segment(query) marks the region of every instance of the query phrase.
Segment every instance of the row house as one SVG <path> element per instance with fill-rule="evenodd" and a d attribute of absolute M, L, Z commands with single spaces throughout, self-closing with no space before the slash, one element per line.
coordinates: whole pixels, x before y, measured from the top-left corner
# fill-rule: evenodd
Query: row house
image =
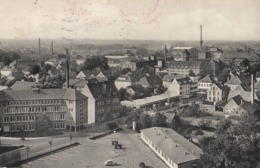
<path fill-rule="evenodd" d="M 109 70 L 103 70 L 99 67 L 96 68 L 91 71 L 89 70 L 83 70 L 78 73 L 76 77 L 78 79 L 91 79 L 95 78 L 99 80 L 100 81 L 107 81 L 112 75 L 111 71 Z"/>
<path fill-rule="evenodd" d="M 88 104 L 87 97 L 82 94 L 78 91 L 74 89 L 43 89 L 33 88 L 35 89 L 23 90 L 4 90 L 0 92 L 1 96 L 0 95 L 1 112 L 0 114 L 1 126 L 4 132 L 31 131 L 35 131 L 35 125 L 37 120 L 40 116 L 44 115 L 49 118 L 52 122 L 52 126 L 54 129 L 75 131 L 83 130 L 84 126 L 88 120 Z"/>
<path fill-rule="evenodd" d="M 157 127 L 154 127 L 150 128 L 144 129 L 140 131 L 141 140 L 170 168 L 194 168 L 198 167 L 198 163 L 203 152 L 201 149 L 184 137 L 179 134 L 173 130 L 168 128 Z"/>
<path fill-rule="evenodd" d="M 105 81 L 99 82 L 96 80 L 87 80 L 77 79 L 71 80 L 70 78 L 69 83 L 70 83 L 70 87 L 74 88 L 78 90 L 84 95 L 89 98 L 88 99 L 88 124 L 99 123 L 110 121 L 119 117 L 120 112 L 122 107 L 119 98 L 119 94 L 117 89 L 113 81 Z M 62 85 L 65 86 L 66 84 Z"/>

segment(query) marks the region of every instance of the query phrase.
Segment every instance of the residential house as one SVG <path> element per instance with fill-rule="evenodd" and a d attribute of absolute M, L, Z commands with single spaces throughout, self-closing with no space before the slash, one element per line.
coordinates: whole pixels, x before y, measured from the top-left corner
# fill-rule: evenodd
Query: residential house
<path fill-rule="evenodd" d="M 93 78 L 94 76 L 90 70 L 83 70 L 79 72 L 76 77 L 78 79 L 84 79 Z"/>
<path fill-rule="evenodd" d="M 208 75 L 204 77 L 198 81 L 198 87 L 199 91 L 201 91 L 207 93 L 207 89 L 208 91 L 211 87 L 211 86 L 215 81 L 213 78 Z"/>
<path fill-rule="evenodd" d="M 115 81 L 115 85 L 118 90 L 121 88 L 125 88 L 132 85 L 136 84 L 138 82 L 138 78 L 137 78 L 133 75 L 122 75 L 124 76 L 119 76 Z"/>
<path fill-rule="evenodd" d="M 241 95 L 238 95 L 230 99 L 224 107 L 223 110 L 224 114 L 231 115 L 235 115 L 239 116 L 245 114 L 251 113 L 251 114 L 258 109 L 259 109 L 259 106 L 255 103 L 253 103 L 253 104 L 249 102 L 244 100 Z"/>
<path fill-rule="evenodd" d="M 169 84 L 168 91 L 172 92 L 170 91 L 172 91 L 176 92 L 178 96 L 179 95 L 182 98 L 187 97 L 191 97 L 191 86 L 192 80 L 190 78 L 186 77 L 184 78 L 174 79 L 170 85 Z"/>
<path fill-rule="evenodd" d="M 227 99 L 229 91 L 230 90 L 229 87 L 220 85 L 220 84 L 216 82 L 212 84 L 211 84 L 210 88 L 207 91 L 207 100 L 211 102 L 214 102 L 215 103 L 224 99 Z"/>
<path fill-rule="evenodd" d="M 251 85 L 250 76 L 248 75 L 241 75 L 237 76 L 231 77 L 231 79 L 227 81 L 224 85 L 226 85 L 232 90 L 237 89 L 235 88 L 241 85 L 249 85 L 249 86 Z"/>
<path fill-rule="evenodd" d="M 150 95 L 149 91 L 145 89 L 142 85 L 138 84 L 134 85 L 133 85 L 126 87 L 126 89 L 127 97 L 132 100 L 134 99 L 138 99 L 143 98 L 149 96 L 150 96 Z"/>
<path fill-rule="evenodd" d="M 198 164 L 200 157 L 203 153 L 203 151 L 198 147 L 187 139 L 179 134 L 173 130 L 168 128 L 156 127 L 151 127 L 153 128 L 149 128 L 141 130 L 141 140 L 170 168 L 193 168 L 198 167 Z"/>
<path fill-rule="evenodd" d="M 66 129 L 71 131 L 75 131 L 83 130 L 84 126 L 87 122 L 88 108 L 87 100 L 88 98 L 75 89 L 43 89 L 33 88 L 35 89 L 23 90 L 4 90 L 0 92 L 1 96 L 0 95 L 1 111 L 0 116 L 2 123 L 3 132 L 31 131 L 34 131 L 36 122 L 38 116 L 45 115 L 52 121 L 54 129 L 62 130 Z"/>
<path fill-rule="evenodd" d="M 163 82 L 161 78 L 157 75 L 151 75 L 149 76 L 145 76 L 140 79 L 137 83 L 141 85 L 146 88 L 156 88 L 161 87 Z"/>
<path fill-rule="evenodd" d="M 15 67 L 11 66 L 13 67 L 9 66 L 5 66 L 5 67 L 1 69 L 0 74 L 1 72 L 1 76 L 5 76 L 6 77 L 10 75 L 12 75 L 12 73 L 15 69 Z"/>

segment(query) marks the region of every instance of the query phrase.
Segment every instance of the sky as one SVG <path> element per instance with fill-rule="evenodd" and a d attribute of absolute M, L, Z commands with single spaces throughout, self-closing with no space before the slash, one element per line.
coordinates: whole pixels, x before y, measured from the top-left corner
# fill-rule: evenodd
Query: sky
<path fill-rule="evenodd" d="M 1 22 L 0 29 L 0 39 L 33 39 L 39 37 L 43 39 L 80 39 L 84 38 L 91 39 L 123 39 L 146 40 L 200 40 L 200 25 L 203 25 L 203 40 L 233 40 L 237 41 L 244 40 L 260 40 L 260 0 L 0 0 L 0 18 Z"/>

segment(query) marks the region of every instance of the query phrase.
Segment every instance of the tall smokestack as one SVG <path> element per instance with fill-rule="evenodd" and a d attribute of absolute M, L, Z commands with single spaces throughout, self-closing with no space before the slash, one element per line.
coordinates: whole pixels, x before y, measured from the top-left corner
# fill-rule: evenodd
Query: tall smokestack
<path fill-rule="evenodd" d="M 165 44 L 165 64 L 167 61 L 167 46 Z"/>
<path fill-rule="evenodd" d="M 38 42 L 38 54 L 41 55 L 41 42 L 39 37 Z"/>
<path fill-rule="evenodd" d="M 53 55 L 54 54 L 53 49 L 53 41 L 51 41 L 51 55 Z"/>
<path fill-rule="evenodd" d="M 200 25 L 200 46 L 201 48 L 203 44 L 202 35 L 202 25 Z"/>
<path fill-rule="evenodd" d="M 66 85 L 68 89 L 69 87 L 69 63 L 70 62 L 66 61 Z"/>
<path fill-rule="evenodd" d="M 254 102 L 254 77 L 252 73 L 251 75 L 251 102 L 252 106 Z"/>

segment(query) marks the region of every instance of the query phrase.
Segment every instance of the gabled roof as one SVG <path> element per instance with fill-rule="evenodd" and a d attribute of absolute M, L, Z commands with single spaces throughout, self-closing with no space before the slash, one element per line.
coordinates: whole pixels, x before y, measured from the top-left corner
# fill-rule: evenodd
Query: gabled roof
<path fill-rule="evenodd" d="M 93 73 L 89 70 L 83 70 L 81 71 L 86 77 L 87 78 Z"/>
<path fill-rule="evenodd" d="M 88 83 L 89 90 L 90 90 L 94 98 L 98 98 L 100 97 L 105 98 L 103 97 L 113 96 L 114 92 L 116 94 L 118 94 L 118 91 L 113 81 L 108 81 L 104 82 L 94 82 Z"/>
<path fill-rule="evenodd" d="M 208 74 L 207 76 L 206 76 L 198 81 L 201 83 L 214 83 L 214 79 L 209 76 Z"/>
<path fill-rule="evenodd" d="M 226 86 L 226 84 L 235 85 L 246 84 L 250 84 L 250 76 L 248 75 L 242 75 L 238 76 L 235 76 L 230 79 L 230 80 L 225 83 Z"/>
<path fill-rule="evenodd" d="M 161 84 L 162 80 L 158 75 L 150 75 L 152 76 L 147 76 L 143 77 L 140 81 L 143 79 L 147 79 L 145 80 L 147 81 L 149 85 L 154 85 L 156 81 L 156 85 L 157 84 L 159 83 L 157 82 L 158 80 Z"/>

